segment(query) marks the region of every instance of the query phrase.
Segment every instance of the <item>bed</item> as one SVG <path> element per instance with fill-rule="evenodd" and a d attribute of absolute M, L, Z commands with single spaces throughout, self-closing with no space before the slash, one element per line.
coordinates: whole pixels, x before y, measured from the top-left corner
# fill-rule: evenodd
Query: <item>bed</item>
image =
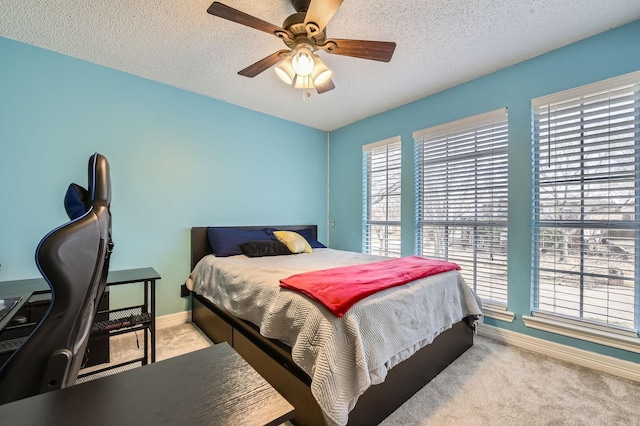
<path fill-rule="evenodd" d="M 189 279 L 193 302 L 192 321 L 216 343 L 226 341 L 241 355 L 296 408 L 295 424 L 321 425 L 326 424 L 378 424 L 469 348 L 473 343 L 473 327 L 481 315 L 480 301 L 468 288 L 457 271 L 448 272 L 377 293 L 357 303 L 342 317 L 338 318 L 317 302 L 297 292 L 278 288 L 278 279 L 309 268 L 305 262 L 321 266 L 353 262 L 360 263 L 378 259 L 364 259 L 365 255 L 324 248 L 314 248 L 313 253 L 252 258 L 242 255 L 226 257 L 213 256 L 207 235 L 209 227 L 194 227 L 191 231 L 191 275 Z M 426 321 L 411 319 L 411 327 L 400 327 L 403 321 L 399 319 L 378 324 L 367 315 L 385 300 L 415 298 L 430 288 L 443 285 L 444 280 L 456 282 L 466 295 L 453 297 L 466 300 L 455 302 L 466 306 L 455 309 L 456 320 L 442 320 L 445 326 L 438 325 L 436 331 L 429 331 Z M 252 231 L 268 228 L 311 233 L 315 239 L 318 228 L 314 225 L 266 227 L 262 226 L 222 227 L 227 229 Z M 409 334 L 412 343 L 399 351 L 387 347 L 397 344 L 395 337 L 424 328 L 430 334 L 416 339 Z M 224 275 L 232 281 L 223 292 L 212 284 L 219 285 Z M 316 337 L 328 334 L 325 330 L 332 330 L 327 343 L 316 341 Z M 405 317 L 406 304 L 402 309 L 385 309 Z M 258 286 L 249 290 L 244 288 L 248 281 Z M 246 306 L 248 299 L 257 301 L 256 306 Z M 397 329 L 379 331 L 393 323 Z M 245 278 L 244 270 L 251 270 L 252 278 Z M 438 284 L 425 284 L 427 280 L 437 280 Z M 376 312 L 374 318 L 380 318 L 385 314 Z M 342 359 L 342 353 L 349 354 L 348 359 Z M 424 311 L 421 304 L 415 310 Z M 417 293 L 399 295 L 409 291 Z M 346 383 L 342 376 L 349 376 Z"/>

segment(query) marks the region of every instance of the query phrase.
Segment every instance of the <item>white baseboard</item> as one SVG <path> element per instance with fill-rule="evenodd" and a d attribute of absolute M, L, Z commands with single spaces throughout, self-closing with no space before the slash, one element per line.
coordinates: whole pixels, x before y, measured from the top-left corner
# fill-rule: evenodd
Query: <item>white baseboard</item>
<path fill-rule="evenodd" d="M 191 310 L 160 316 L 156 318 L 156 329 L 159 329 L 168 327 L 187 323 L 192 321 L 191 314 Z"/>
<path fill-rule="evenodd" d="M 537 353 L 568 362 L 600 371 L 633 381 L 640 382 L 640 364 L 568 346 L 545 340 L 493 326 L 484 324 L 480 324 L 478 328 L 478 334 L 504 343 L 530 350 Z"/>

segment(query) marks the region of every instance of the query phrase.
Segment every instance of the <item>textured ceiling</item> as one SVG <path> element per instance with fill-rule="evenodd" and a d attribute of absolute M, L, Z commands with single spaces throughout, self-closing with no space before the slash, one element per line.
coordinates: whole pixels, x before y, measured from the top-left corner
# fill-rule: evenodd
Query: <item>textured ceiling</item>
<path fill-rule="evenodd" d="M 327 26 L 327 37 L 390 41 L 397 42 L 395 54 L 389 64 L 319 52 L 325 64 L 332 69 L 336 89 L 321 95 L 314 93 L 304 102 L 302 92 L 284 84 L 270 68 L 253 79 L 239 76 L 237 71 L 285 47 L 281 40 L 266 33 L 209 15 L 206 11 L 213 0 L 1 0 L 0 5 L 0 35 L 241 106 L 322 130 L 333 130 L 358 120 L 390 109 L 636 19 L 640 18 L 640 0 L 346 0 Z M 294 10 L 290 0 L 224 0 L 224 4 L 279 26 Z"/>

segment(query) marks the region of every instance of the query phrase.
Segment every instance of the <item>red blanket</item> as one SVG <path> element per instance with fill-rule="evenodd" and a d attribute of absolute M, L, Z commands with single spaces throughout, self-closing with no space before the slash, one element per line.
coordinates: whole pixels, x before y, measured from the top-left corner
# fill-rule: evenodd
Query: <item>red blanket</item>
<path fill-rule="evenodd" d="M 414 280 L 447 271 L 461 269 L 457 264 L 444 261 L 428 259 L 416 256 L 409 256 L 401 258 L 360 265 L 349 266 L 298 274 L 280 280 L 281 287 L 301 292 L 321 303 L 337 316 L 341 317 L 352 305 L 368 296 L 385 289 L 405 284 Z"/>

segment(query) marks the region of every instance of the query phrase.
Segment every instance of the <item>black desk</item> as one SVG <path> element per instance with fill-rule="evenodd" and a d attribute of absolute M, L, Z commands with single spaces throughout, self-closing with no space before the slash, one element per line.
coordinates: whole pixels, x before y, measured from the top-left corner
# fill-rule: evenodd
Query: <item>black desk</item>
<path fill-rule="evenodd" d="M 18 306 L 15 306 L 0 322 L 0 332 L 8 325 L 19 310 L 29 299 L 34 293 L 39 293 L 51 290 L 43 278 L 32 278 L 34 279 L 29 279 L 0 282 L 0 298 L 13 297 L 18 296 L 23 297 Z"/>
<path fill-rule="evenodd" d="M 107 285 L 116 285 L 148 281 L 155 281 L 161 279 L 158 273 L 150 267 L 136 269 L 108 271 Z M 37 278 L 24 279 L 5 281 L 0 281 L 0 296 L 7 294 L 27 292 L 44 293 L 51 290 L 44 278 Z"/>
<path fill-rule="evenodd" d="M 37 293 L 50 291 L 50 288 L 44 279 L 45 278 L 33 278 L 29 279 L 24 279 L 8 281 L 0 281 L 0 296 L 3 296 L 18 293 L 28 292 Z"/>
<path fill-rule="evenodd" d="M 148 350 L 149 346 L 147 328 L 151 338 L 151 362 L 156 362 L 156 346 L 155 342 L 156 326 L 156 290 L 155 292 L 156 281 L 161 279 L 160 275 L 151 267 L 144 268 L 113 271 L 109 271 L 107 278 L 107 287 L 128 284 L 144 283 L 143 292 L 143 303 L 139 308 L 142 314 L 150 314 L 150 325 L 144 329 L 144 355 L 142 359 L 142 365 L 148 364 Z M 130 330 L 136 330 L 134 327 Z"/>
<path fill-rule="evenodd" d="M 5 299 L 18 297 L 17 303 L 13 304 L 0 320 L 0 332 L 10 323 L 16 314 L 21 308 L 29 299 L 34 292 L 29 291 L 27 292 L 3 292 L 0 295 L 0 299 Z"/>
<path fill-rule="evenodd" d="M 144 302 L 139 308 L 143 314 L 150 314 L 150 325 L 146 327 L 149 331 L 151 341 L 149 345 L 147 332 L 144 333 L 144 355 L 142 365 L 147 364 L 149 346 L 151 350 L 151 362 L 155 362 L 156 355 L 155 351 L 156 305 L 156 298 L 155 291 L 156 281 L 161 279 L 160 275 L 151 267 L 135 269 L 109 271 L 107 278 L 107 287 L 136 283 L 144 283 L 143 294 Z M 33 278 L 0 282 L 0 298 L 19 296 L 23 297 L 19 305 L 13 308 L 0 322 L 0 332 L 6 326 L 20 309 L 23 304 L 27 302 L 33 294 L 49 294 L 51 290 L 44 278 Z M 115 335 L 120 333 L 111 333 Z M 126 308 L 119 311 L 124 311 Z"/>
<path fill-rule="evenodd" d="M 29 299 L 34 293 L 44 292 L 49 290 L 49 287 L 43 278 L 32 278 L 34 279 L 29 279 L 9 281 L 0 282 L 0 298 L 13 297 L 18 296 L 23 298 L 18 305 L 13 308 L 0 322 L 0 332 L 8 325 L 19 310 Z"/>
<path fill-rule="evenodd" d="M 0 406 L 0 423 L 7 425 L 121 426 L 164 425 L 279 425 L 294 417 L 294 408 L 254 370 L 225 342 L 212 347 L 71 387 L 38 395 Z"/>

